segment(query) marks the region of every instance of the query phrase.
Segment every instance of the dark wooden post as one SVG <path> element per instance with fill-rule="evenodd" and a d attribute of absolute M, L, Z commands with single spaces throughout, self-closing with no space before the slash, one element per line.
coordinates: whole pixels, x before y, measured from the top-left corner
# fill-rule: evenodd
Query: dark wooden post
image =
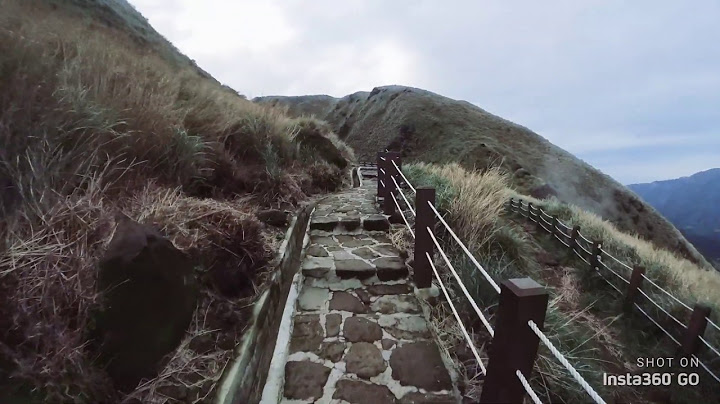
<path fill-rule="evenodd" d="M 570 239 L 568 243 L 571 250 L 575 250 L 577 246 L 577 240 L 580 229 L 580 226 L 574 226 L 571 231 Z"/>
<path fill-rule="evenodd" d="M 536 207 L 535 209 L 536 215 L 535 214 L 536 226 L 537 232 L 544 231 L 544 229 L 542 223 L 543 218 L 542 217 L 541 207 Z"/>
<path fill-rule="evenodd" d="M 399 152 L 386 152 L 385 168 L 385 178 L 384 180 L 385 184 L 383 206 L 383 213 L 387 215 L 393 215 L 396 211 L 396 206 L 394 201 L 392 195 L 396 193 L 396 188 L 395 181 L 393 181 L 393 176 L 397 182 L 399 175 L 392 161 L 399 162 L 400 156 Z"/>
<path fill-rule="evenodd" d="M 700 304 L 696 304 L 693 311 L 687 328 L 682 338 L 681 354 L 685 356 L 690 356 L 697 353 L 701 345 L 701 342 L 699 337 L 703 335 L 707 324 L 707 318 L 710 314 L 711 310 L 710 307 Z"/>
<path fill-rule="evenodd" d="M 591 250 L 591 255 L 589 258 L 591 272 L 600 267 L 600 256 L 602 248 L 602 241 L 594 241 Z"/>
<path fill-rule="evenodd" d="M 623 305 L 623 310 L 626 312 L 631 312 L 633 307 L 642 285 L 643 277 L 645 272 L 645 268 L 641 266 L 635 266 L 631 274 Z"/>
<path fill-rule="evenodd" d="M 511 212 L 511 214 L 514 210 L 514 198 L 510 198 L 509 201 L 509 212 Z"/>
<path fill-rule="evenodd" d="M 509 279 L 502 283 L 494 335 L 489 351 L 489 361 L 481 395 L 480 403 L 522 403 L 526 393 L 515 373 L 517 369 L 529 380 L 532 372 L 533 365 L 537 355 L 539 339 L 529 326 L 527 321 L 532 320 L 542 331 L 544 323 L 548 301 L 548 293 L 545 288 L 530 278 Z"/>
<path fill-rule="evenodd" d="M 386 152 L 378 152 L 377 155 L 377 198 L 383 197 L 384 193 L 384 188 L 382 184 L 384 180 L 384 174 L 381 172 L 384 166 L 384 162 L 383 158 L 387 159 L 386 158 Z"/>
<path fill-rule="evenodd" d="M 435 247 L 434 243 L 427 229 L 433 232 L 437 221 L 436 215 L 428 204 L 428 202 L 434 206 L 435 202 L 436 192 L 435 188 L 429 187 L 417 187 L 415 204 L 416 208 L 415 236 L 414 257 L 413 267 L 416 286 L 419 288 L 426 288 L 431 286 L 431 282 L 433 278 L 433 271 L 427 258 L 426 253 L 434 258 Z"/>
<path fill-rule="evenodd" d="M 527 207 L 528 212 L 527 217 L 528 220 L 531 221 L 532 221 L 532 213 L 533 207 L 532 203 L 528 202 Z"/>
<path fill-rule="evenodd" d="M 557 215 L 553 215 L 552 218 L 552 224 L 551 222 L 552 230 L 552 234 L 556 236 L 558 235 L 558 219 Z"/>

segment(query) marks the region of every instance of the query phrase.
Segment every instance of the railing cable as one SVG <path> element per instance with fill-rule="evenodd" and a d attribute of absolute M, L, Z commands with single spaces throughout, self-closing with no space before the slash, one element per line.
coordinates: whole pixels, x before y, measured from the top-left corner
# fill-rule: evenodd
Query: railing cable
<path fill-rule="evenodd" d="M 410 182 L 403 173 L 396 163 L 395 160 L 392 160 L 392 162 L 395 167 L 397 171 L 402 177 L 405 182 L 408 186 L 413 192 L 413 193 L 417 193 L 415 188 L 414 188 Z"/>
<path fill-rule="evenodd" d="M 605 402 L 598 394 L 577 371 L 569 362 L 561 352 L 557 349 L 532 320 L 528 320 L 528 325 L 532 330 L 555 357 L 569 372 L 575 380 L 588 394 L 597 404 L 606 404 Z"/>
<path fill-rule="evenodd" d="M 642 274 L 643 279 L 647 281 L 661 291 L 691 312 L 693 311 L 693 309 L 673 295 L 661 287 L 649 278 L 644 274 Z"/>
<path fill-rule="evenodd" d="M 604 263 L 605 262 L 599 261 L 599 264 L 606 269 L 612 273 L 617 277 L 626 283 L 628 284 L 631 283 L 619 274 Z"/>
<path fill-rule="evenodd" d="M 684 329 L 687 329 L 687 326 L 676 318 L 646 294 L 642 289 L 638 288 L 638 292 L 640 293 L 649 301 L 656 307 L 666 315 L 672 319 Z"/>
<path fill-rule="evenodd" d="M 629 266 L 625 263 L 621 261 L 603 249 L 601 249 L 601 252 L 614 261 L 620 265 L 631 271 L 633 271 L 633 268 Z"/>
<path fill-rule="evenodd" d="M 443 283 L 430 255 L 426 251 L 426 256 L 443 292 L 460 327 L 468 344 L 476 359 L 480 367 L 484 376 L 486 373 L 486 369 L 482 362 L 480 357 L 469 334 L 466 329 Z"/>
<path fill-rule="evenodd" d="M 397 188 L 401 196 L 405 202 L 408 208 L 413 214 L 413 216 L 417 216 L 415 211 L 409 201 L 405 196 L 402 190 L 398 184 L 394 176 L 391 177 Z"/>
<path fill-rule="evenodd" d="M 676 345 L 681 346 L 681 344 L 674 337 L 653 318 L 640 307 L 637 303 L 633 303 L 636 308 L 647 318 L 652 322 L 666 334 Z"/>
<path fill-rule="evenodd" d="M 516 375 L 521 383 L 526 392 L 533 402 L 535 404 L 542 404 L 541 400 L 538 397 L 520 370 L 516 370 Z"/>
<path fill-rule="evenodd" d="M 404 214 L 402 209 L 399 204 L 398 201 L 395 196 L 392 192 L 391 195 L 395 204 L 396 205 L 401 216 L 411 234 L 413 238 L 415 238 L 415 234 Z"/>
<path fill-rule="evenodd" d="M 451 263 L 449 259 L 441 247 L 435 236 L 430 228 L 426 228 L 432 239 L 434 243 L 456 280 L 458 284 L 473 308 L 480 319 L 487 329 L 492 338 L 494 335 L 494 330 L 479 308 L 470 294 L 466 288 L 463 282 Z"/>
<path fill-rule="evenodd" d="M 486 279 L 496 291 L 499 295 L 500 291 L 500 288 L 497 284 L 487 272 L 480 264 L 470 252 L 467 248 L 442 217 L 436 209 L 433 204 L 428 201 L 428 204 L 431 208 L 437 217 L 442 223 L 461 248 L 470 259 L 481 272 Z"/>

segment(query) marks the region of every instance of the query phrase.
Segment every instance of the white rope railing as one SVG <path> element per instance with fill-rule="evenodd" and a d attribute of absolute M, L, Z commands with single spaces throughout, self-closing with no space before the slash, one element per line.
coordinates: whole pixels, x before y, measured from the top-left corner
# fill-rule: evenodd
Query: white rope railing
<path fill-rule="evenodd" d="M 486 373 L 486 369 L 475 346 L 473 341 L 466 329 L 453 303 L 451 298 L 444 285 L 430 255 L 426 251 L 426 256 L 443 292 L 458 323 L 468 344 L 476 359 L 476 360 L 480 367 L 483 375 L 487 374 Z"/>
<path fill-rule="evenodd" d="M 413 214 L 414 216 L 418 216 L 417 215 L 415 211 L 409 201 L 405 196 L 402 190 L 398 184 L 394 176 L 391 177 L 395 184 L 396 188 L 405 202 L 408 208 Z"/>
<path fill-rule="evenodd" d="M 516 375 L 521 383 L 526 392 L 533 402 L 535 404 L 542 404 L 541 400 L 538 397 L 520 370 L 516 370 Z"/>
<path fill-rule="evenodd" d="M 413 238 L 415 238 L 415 234 L 404 214 L 398 202 L 398 201 L 393 193 L 391 193 L 391 195 L 396 206 L 402 218 L 411 234 Z"/>
<path fill-rule="evenodd" d="M 683 306 L 688 310 L 692 312 L 694 310 L 693 309 L 673 295 L 658 285 L 644 274 L 642 274 L 643 279 L 647 281 L 658 289 L 678 303 Z"/>
<path fill-rule="evenodd" d="M 487 329 L 492 338 L 494 336 L 494 330 L 479 308 L 470 294 L 466 288 L 463 282 L 437 240 L 430 228 L 426 228 L 432 239 L 434 243 L 457 282 L 463 292 L 478 316 Z"/>
<path fill-rule="evenodd" d="M 667 311 L 645 293 L 642 289 L 638 288 L 638 292 L 641 294 L 657 308 L 664 313 L 664 314 L 672 319 L 684 329 L 687 329 L 687 326 L 676 318 L 670 313 Z"/>
<path fill-rule="evenodd" d="M 385 187 L 385 184 L 383 180 L 380 180 L 380 182 L 383 188 Z"/>
<path fill-rule="evenodd" d="M 631 271 L 633 271 L 633 268 L 618 259 L 603 249 L 601 249 L 601 252 L 614 261 L 620 265 Z"/>
<path fill-rule="evenodd" d="M 615 271 L 613 270 L 603 262 L 601 261 L 599 261 L 600 266 L 603 267 L 612 273 L 617 277 L 626 283 L 629 284 L 630 282 Z"/>
<path fill-rule="evenodd" d="M 431 208 L 437 217 L 446 228 L 448 231 L 468 257 L 470 258 L 473 263 L 480 271 L 486 279 L 496 291 L 499 295 L 500 291 L 500 288 L 497 284 L 482 266 L 475 258 L 454 232 L 432 204 L 428 200 L 428 204 Z"/>
<path fill-rule="evenodd" d="M 561 352 L 557 349 L 532 320 L 528 320 L 528 325 L 532 330 L 555 357 L 569 372 L 578 384 L 585 390 L 595 403 L 600 404 L 606 404 L 606 403 L 569 362 Z"/>
<path fill-rule="evenodd" d="M 404 175 L 402 171 L 398 166 L 394 160 L 392 160 L 392 162 L 395 167 L 397 171 L 402 177 L 405 182 L 408 186 L 413 192 L 413 193 L 417 193 L 415 188 L 412 185 L 405 175 Z"/>

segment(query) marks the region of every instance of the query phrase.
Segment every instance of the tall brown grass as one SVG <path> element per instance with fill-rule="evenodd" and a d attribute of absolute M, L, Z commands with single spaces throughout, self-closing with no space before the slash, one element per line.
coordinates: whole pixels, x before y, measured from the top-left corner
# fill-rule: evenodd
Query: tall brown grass
<path fill-rule="evenodd" d="M 271 252 L 253 212 L 260 206 L 286 207 L 305 198 L 309 193 L 331 190 L 342 185 L 343 172 L 339 166 L 352 158 L 352 151 L 329 132 L 320 129 L 308 132 L 307 138 L 325 139 L 336 148 L 326 150 L 333 158 L 295 140 L 298 127 L 307 124 L 287 117 L 283 111 L 255 105 L 185 66 L 172 65 L 153 49 L 143 48 L 129 38 L 121 28 L 104 26 L 102 22 L 78 18 L 46 3 L 15 0 L 0 0 L 0 237 L 0 400 L 7 387 L 21 387 L 37 398 L 53 402 L 112 402 L 119 398 L 102 370 L 96 367 L 86 339 L 92 309 L 99 303 L 95 282 L 98 261 L 113 231 L 115 212 L 121 211 L 136 220 L 155 224 L 202 266 L 210 266 L 217 257 L 238 263 L 248 259 L 259 264 L 249 266 L 250 294 L 262 285 L 254 272 Z M 200 306 L 237 305 L 237 301 L 223 301 L 208 289 Z M 203 365 L 209 370 L 223 365 Z M 194 333 L 206 332 L 201 326 Z"/>

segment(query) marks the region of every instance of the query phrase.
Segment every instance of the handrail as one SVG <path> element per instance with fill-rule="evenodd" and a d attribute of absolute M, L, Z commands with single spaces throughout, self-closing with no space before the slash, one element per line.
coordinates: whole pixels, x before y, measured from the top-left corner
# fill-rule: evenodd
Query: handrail
<path fill-rule="evenodd" d="M 427 230 L 430 235 L 432 240 L 446 263 L 451 272 L 457 281 L 461 289 L 470 303 L 474 310 L 485 326 L 492 337 L 494 337 L 494 330 L 477 305 L 464 285 L 464 284 L 452 265 L 452 264 L 437 240 L 432 231 L 428 228 Z"/>
<path fill-rule="evenodd" d="M 500 291 L 500 288 L 497 284 L 470 252 L 454 232 L 432 204 L 428 203 L 431 208 L 437 217 L 446 228 L 465 253 L 471 260 L 473 263 L 480 271 L 486 279 L 496 291 L 499 295 Z"/>
<path fill-rule="evenodd" d="M 412 236 L 414 238 L 415 238 L 415 234 L 404 214 L 394 194 L 390 193 L 394 201 L 395 205 L 396 205 L 401 216 Z"/>
<path fill-rule="evenodd" d="M 428 253 L 426 253 L 426 257 L 435 275 L 448 302 L 455 317 L 458 322 L 466 340 L 478 363 L 484 376 L 487 372 L 486 369 L 474 345 L 474 343 L 468 333 L 448 293 L 434 264 L 432 259 Z"/>
<path fill-rule="evenodd" d="M 413 193 L 417 193 L 415 188 L 414 188 L 410 182 L 405 176 L 402 171 L 395 162 L 393 159 L 392 162 L 395 167 L 397 171 L 402 177 L 405 182 L 410 188 L 413 192 Z M 399 185 L 398 188 L 400 188 Z"/>
<path fill-rule="evenodd" d="M 399 186 L 394 176 L 392 177 L 391 177 L 397 188 L 397 189 L 405 202 L 408 208 L 413 214 L 415 216 L 417 216 L 416 212 L 408 200 L 405 196 L 402 190 Z M 398 209 L 401 210 L 399 206 L 398 205 Z"/>

